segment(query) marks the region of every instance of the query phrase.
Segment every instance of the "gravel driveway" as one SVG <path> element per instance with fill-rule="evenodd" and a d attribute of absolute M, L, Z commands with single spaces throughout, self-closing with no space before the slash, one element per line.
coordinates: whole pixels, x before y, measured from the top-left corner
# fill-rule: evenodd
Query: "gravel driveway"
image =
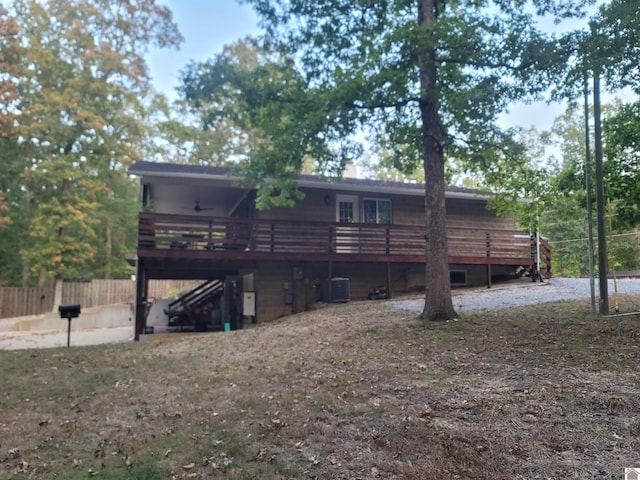
<path fill-rule="evenodd" d="M 458 313 L 465 311 L 492 310 L 566 300 L 572 300 L 589 299 L 591 294 L 589 279 L 561 278 L 553 278 L 542 282 L 531 282 L 524 279 L 518 282 L 495 286 L 490 289 L 485 288 L 468 290 L 458 290 L 453 292 L 453 301 L 454 307 Z M 640 295 L 640 279 L 617 279 L 617 289 L 619 295 Z M 422 311 L 424 304 L 423 298 L 417 298 L 392 301 L 393 306 L 399 309 L 412 311 L 418 313 Z M 610 304 L 613 305 L 614 283 L 611 279 L 609 285 Z M 599 295 L 598 280 L 596 278 L 595 283 L 596 302 Z"/>

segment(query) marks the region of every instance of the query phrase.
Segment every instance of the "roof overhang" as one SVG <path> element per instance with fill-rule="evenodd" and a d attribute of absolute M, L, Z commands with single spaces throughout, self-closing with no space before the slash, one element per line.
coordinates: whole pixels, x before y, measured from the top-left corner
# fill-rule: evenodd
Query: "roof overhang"
<path fill-rule="evenodd" d="M 141 177 L 142 183 L 153 183 L 155 179 L 159 181 L 169 181 L 174 182 L 178 180 L 201 183 L 205 182 L 226 183 L 230 186 L 238 180 L 232 176 L 232 170 L 220 167 L 209 167 L 151 162 L 138 162 L 129 167 L 128 174 Z M 388 182 L 372 180 L 345 178 L 338 180 L 302 175 L 297 182 L 297 186 L 304 188 L 328 190 L 338 192 L 350 192 L 407 196 L 425 196 L 425 185 L 417 183 Z M 492 197 L 484 193 L 457 187 L 450 187 L 445 190 L 445 198 L 452 198 L 480 200 L 487 200 Z"/>

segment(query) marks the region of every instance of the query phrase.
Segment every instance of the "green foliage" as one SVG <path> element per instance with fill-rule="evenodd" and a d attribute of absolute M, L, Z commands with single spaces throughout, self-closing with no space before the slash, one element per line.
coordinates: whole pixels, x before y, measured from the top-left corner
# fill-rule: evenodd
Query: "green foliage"
<path fill-rule="evenodd" d="M 609 253 L 609 265 L 612 270 L 621 271 L 638 270 L 640 266 L 640 233 L 636 232 L 631 232 L 628 234 L 620 234 L 614 235 L 613 240 L 608 243 Z"/>
<path fill-rule="evenodd" d="M 141 458 L 134 460 L 130 466 L 108 466 L 97 470 L 89 469 L 89 475 L 93 478 L 104 480 L 163 480 L 167 478 L 167 473 L 160 468 L 157 456 L 151 455 L 146 455 Z M 88 475 L 86 471 L 84 470 L 67 471 L 63 472 L 64 478 L 68 480 L 77 480 L 86 479 Z M 16 476 L 16 480 L 20 478 Z"/>
<path fill-rule="evenodd" d="M 637 47 L 640 43 L 640 4 L 635 0 L 610 0 L 602 5 L 591 23 L 592 34 L 586 46 L 592 65 L 601 68 L 609 87 L 616 89 L 627 87 L 633 88 L 636 92 L 640 92 L 640 53 Z"/>
<path fill-rule="evenodd" d="M 634 229 L 640 227 L 640 102 L 621 106 L 613 116 L 607 119 L 603 124 L 603 130 L 606 141 L 604 152 L 606 157 L 606 186 L 607 196 L 615 201 L 616 208 L 615 227 L 617 231 L 622 231 Z"/>
<path fill-rule="evenodd" d="M 321 87 L 310 86 L 296 69 L 291 57 L 261 48 L 248 40 L 225 51 L 212 60 L 199 64 L 192 64 L 184 74 L 182 92 L 194 111 L 199 113 L 205 128 L 215 131 L 237 131 L 244 148 L 236 150 L 236 158 L 240 165 L 238 180 L 257 186 L 257 208 L 292 205 L 295 199 L 302 198 L 295 181 L 309 159 L 313 159 L 319 172 L 335 175 L 342 171 L 346 162 L 353 159 L 361 150 L 343 138 L 349 135 L 350 120 L 327 91 Z"/>
<path fill-rule="evenodd" d="M 551 239 L 553 251 L 553 276 L 570 277 L 588 277 L 589 270 L 588 229 L 584 206 L 574 197 L 560 197 L 556 198 L 553 204 L 547 206 L 541 220 L 541 231 L 542 235 Z"/>
<path fill-rule="evenodd" d="M 155 0 L 143 0 L 133 8 L 127 1 L 89 0 L 78 1 L 64 0 L 15 0 L 10 13 L 0 11 L 0 25 L 16 25 L 13 37 L 2 30 L 2 58 L 10 67 L 0 79 L 12 87 L 11 103 L 0 109 L 0 116 L 14 113 L 16 120 L 0 136 L 3 171 L 0 175 L 0 190 L 5 192 L 12 224 L 8 229 L 14 253 L 0 262 L 0 272 L 16 284 L 20 279 L 16 272 L 30 272 L 35 276 L 75 278 L 100 271 L 106 278 L 128 274 L 124 255 L 135 249 L 135 185 L 127 176 L 126 167 L 142 156 L 151 133 L 147 128 L 150 112 L 155 105 L 144 103 L 150 86 L 143 54 L 148 45 L 168 46 L 177 45 L 181 39 L 168 8 L 156 5 Z M 0 251 L 7 251 L 12 247 L 0 239 Z M 4 55 L 6 51 L 19 47 L 19 55 Z"/>
<path fill-rule="evenodd" d="M 485 155 L 484 161 L 489 160 L 478 172 L 482 175 L 484 187 L 491 187 L 493 192 L 489 205 L 497 210 L 499 214 L 513 215 L 520 227 L 526 229 L 537 230 L 540 216 L 544 211 L 546 206 L 554 203 L 555 192 L 553 188 L 553 181 L 554 167 L 549 162 L 545 155 L 546 134 L 541 135 L 534 129 L 521 130 L 516 138 L 510 141 L 502 141 L 505 146 L 504 150 L 495 152 L 493 156 L 489 158 Z"/>
<path fill-rule="evenodd" d="M 99 472 L 98 477 L 99 478 L 107 480 L 164 480 L 166 478 L 166 472 L 159 468 L 157 464 L 157 459 L 150 458 L 134 463 L 133 467 L 113 467 L 104 469 Z M 87 478 L 85 477 L 77 477 L 80 478 Z"/>
<path fill-rule="evenodd" d="M 219 118 L 229 118 L 245 132 L 258 132 L 241 176 L 258 186 L 258 205 L 288 204 L 295 196 L 295 178 L 300 172 L 307 156 L 318 162 L 319 172 L 339 172 L 358 150 L 351 140 L 362 131 L 387 157 L 387 164 L 407 176 L 423 169 L 425 181 L 425 222 L 429 227 L 424 249 L 430 263 L 426 278 L 432 287 L 426 291 L 424 318 L 436 319 L 452 318 L 455 314 L 451 302 L 448 277 L 444 201 L 446 157 L 462 161 L 471 172 L 493 167 L 497 162 L 512 168 L 522 161 L 521 146 L 517 145 L 511 132 L 503 132 L 497 125 L 498 118 L 511 101 L 539 97 L 565 71 L 571 50 L 563 47 L 568 40 L 559 41 L 540 32 L 535 16 L 560 19 L 579 14 L 583 1 L 484 2 L 466 1 L 446 3 L 438 0 L 365 2 L 341 0 L 305 1 L 245 0 L 256 9 L 266 33 L 258 63 L 247 68 L 229 56 L 220 55 L 212 62 L 195 67 L 185 75 L 183 92 L 196 109 L 206 109 L 210 126 Z M 533 190 L 532 183 L 541 179 L 528 169 L 524 190 Z"/>
<path fill-rule="evenodd" d="M 583 110 L 571 105 L 565 113 L 556 120 L 552 129 L 552 137 L 562 157 L 562 168 L 554 175 L 553 188 L 556 193 L 555 204 L 547 208 L 543 222 L 543 233 L 551 238 L 554 246 L 554 269 L 557 274 L 571 276 L 586 276 L 588 271 L 585 181 L 584 163 L 585 159 L 584 120 Z M 640 222 L 638 211 L 640 196 L 638 188 L 638 151 L 640 144 L 638 136 L 638 104 L 621 105 L 615 104 L 603 106 L 603 111 L 608 114 L 603 126 L 605 142 L 605 195 L 613 203 L 612 240 L 608 246 L 610 267 L 619 270 L 636 270 L 640 264 L 637 239 L 630 233 L 637 229 Z M 592 183 L 595 174 L 591 171 Z"/>

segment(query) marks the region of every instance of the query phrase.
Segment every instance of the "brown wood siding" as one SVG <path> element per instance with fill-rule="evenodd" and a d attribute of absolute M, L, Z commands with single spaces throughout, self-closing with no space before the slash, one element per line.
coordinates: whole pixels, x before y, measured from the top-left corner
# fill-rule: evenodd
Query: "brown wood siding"
<path fill-rule="evenodd" d="M 255 287 L 257 294 L 257 321 L 261 323 L 271 321 L 277 318 L 291 314 L 291 306 L 285 304 L 284 299 L 285 294 L 284 285 L 285 282 L 291 282 L 291 268 L 289 264 L 285 263 L 261 263 L 255 273 Z"/>
<path fill-rule="evenodd" d="M 262 323 L 269 322 L 281 317 L 318 308 L 318 302 L 322 300 L 321 285 L 328 277 L 329 264 L 324 262 L 306 263 L 286 263 L 264 262 L 259 265 L 255 273 L 257 297 L 258 321 Z M 386 264 L 356 263 L 342 263 L 334 262 L 331 268 L 332 278 L 348 278 L 350 285 L 350 301 L 367 301 L 369 293 L 377 286 L 387 287 Z M 395 296 L 410 293 L 422 293 L 425 287 L 425 264 L 412 263 L 391 264 L 391 293 Z M 487 286 L 487 265 L 450 264 L 450 270 L 466 272 L 466 286 Z M 495 265 L 492 269 L 494 280 L 500 276 L 502 280 L 515 274 L 515 269 L 510 266 Z M 294 266 L 302 268 L 304 275 L 304 279 L 293 282 L 292 271 Z M 291 295 L 295 289 L 295 305 L 285 303 L 286 296 Z"/>
<path fill-rule="evenodd" d="M 336 192 L 327 190 L 307 189 L 302 189 L 306 197 L 297 203 L 295 207 L 281 207 L 257 212 L 256 217 L 262 219 L 289 220 L 336 222 Z M 516 229 L 512 217 L 501 217 L 496 215 L 495 211 L 487 210 L 487 201 L 482 199 L 471 199 L 450 198 L 446 199 L 447 218 L 447 226 L 458 227 L 501 229 Z M 362 207 L 364 199 L 382 199 L 391 201 L 392 211 L 392 223 L 399 225 L 422 225 L 424 221 L 424 199 L 420 196 L 404 196 L 372 193 L 357 193 L 360 218 L 362 218 Z"/>
<path fill-rule="evenodd" d="M 329 262 L 299 263 L 285 263 L 261 262 L 255 274 L 257 297 L 258 319 L 260 323 L 272 321 L 280 317 L 316 308 L 322 299 L 322 284 L 329 276 Z M 375 264 L 369 263 L 344 263 L 334 262 L 331 267 L 332 278 L 348 278 L 350 285 L 350 295 L 351 301 L 366 300 L 375 286 L 386 286 L 387 281 L 386 264 L 382 263 Z M 416 265 L 406 264 L 392 267 L 392 291 L 406 292 L 408 272 L 416 270 Z M 302 280 L 293 281 L 292 270 L 294 266 L 301 267 L 305 275 Z M 286 303 L 285 298 L 295 290 L 295 305 Z M 417 265 L 417 271 L 424 270 L 424 265 Z M 424 285 L 424 275 L 422 275 L 422 288 Z"/>
<path fill-rule="evenodd" d="M 256 218 L 262 219 L 285 220 L 315 221 L 322 222 L 335 222 L 335 192 L 313 189 L 301 189 L 305 196 L 303 200 L 298 201 L 294 207 L 276 207 L 266 210 L 256 211 Z M 328 196 L 328 205 L 325 201 L 326 196 Z"/>
<path fill-rule="evenodd" d="M 513 218 L 506 216 L 497 216 L 495 212 L 487 209 L 487 202 L 484 200 L 458 199 L 455 198 L 447 200 L 446 204 L 447 214 L 447 226 L 452 227 L 483 228 L 513 230 L 515 229 Z"/>
<path fill-rule="evenodd" d="M 424 198 L 420 197 L 413 197 L 391 196 L 389 198 L 392 203 L 392 218 L 394 224 L 413 225 L 424 226 Z"/>

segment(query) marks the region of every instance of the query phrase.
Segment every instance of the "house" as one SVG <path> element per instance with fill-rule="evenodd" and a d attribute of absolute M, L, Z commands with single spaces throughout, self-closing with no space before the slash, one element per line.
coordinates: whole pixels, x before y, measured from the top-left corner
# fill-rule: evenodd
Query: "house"
<path fill-rule="evenodd" d="M 137 161 L 128 171 L 139 178 L 142 209 L 139 215 L 136 304 L 136 338 L 146 327 L 147 282 L 151 279 L 198 279 L 202 285 L 168 308 L 168 317 L 205 317 L 201 326 L 206 329 L 211 316 L 208 310 L 215 310 L 220 323 L 235 328 L 243 321 L 266 322 L 282 316 L 311 308 L 318 300 L 331 301 L 374 298 L 425 289 L 424 216 L 424 185 L 367 180 L 347 177 L 338 182 L 303 174 L 297 183 L 305 197 L 294 206 L 259 211 L 255 207 L 255 189 L 241 186 L 233 179 L 228 168 Z M 451 286 L 491 285 L 498 278 L 513 277 L 517 270 L 533 269 L 536 251 L 533 236 L 515 229 L 513 218 L 499 216 L 487 208 L 487 197 L 467 189 L 451 187 L 446 190 L 446 208 Z M 550 258 L 548 245 L 542 244 L 541 265 L 549 272 Z"/>

